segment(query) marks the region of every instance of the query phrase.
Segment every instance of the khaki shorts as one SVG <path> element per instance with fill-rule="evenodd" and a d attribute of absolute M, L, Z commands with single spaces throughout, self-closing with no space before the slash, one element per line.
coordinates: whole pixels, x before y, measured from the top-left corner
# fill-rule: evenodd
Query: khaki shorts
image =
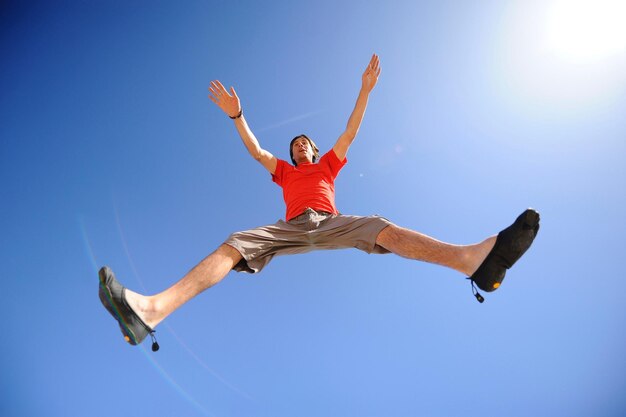
<path fill-rule="evenodd" d="M 224 243 L 234 248 L 240 252 L 243 258 L 233 269 L 240 272 L 256 273 L 262 270 L 271 260 L 275 255 L 299 254 L 317 250 L 356 248 L 369 253 L 383 254 L 390 252 L 375 243 L 378 235 L 384 228 L 392 224 L 385 218 L 378 216 L 359 216 L 337 215 L 307 209 L 303 214 L 294 218 L 287 222 L 280 220 L 274 224 L 232 234 Z"/>

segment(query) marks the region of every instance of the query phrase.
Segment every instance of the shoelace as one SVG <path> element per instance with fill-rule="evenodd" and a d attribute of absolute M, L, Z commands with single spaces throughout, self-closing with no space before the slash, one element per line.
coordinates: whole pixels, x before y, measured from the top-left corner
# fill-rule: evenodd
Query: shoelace
<path fill-rule="evenodd" d="M 152 340 L 152 346 L 151 348 L 153 352 L 154 352 L 158 351 L 160 347 L 158 343 L 154 334 L 155 332 L 153 329 L 150 333 L 150 336 Z"/>
<path fill-rule="evenodd" d="M 468 277 L 467 279 L 469 279 L 471 283 L 472 288 L 472 292 L 473 294 L 476 298 L 479 303 L 483 303 L 485 300 L 483 296 L 479 293 L 475 285 L 474 280 Z"/>

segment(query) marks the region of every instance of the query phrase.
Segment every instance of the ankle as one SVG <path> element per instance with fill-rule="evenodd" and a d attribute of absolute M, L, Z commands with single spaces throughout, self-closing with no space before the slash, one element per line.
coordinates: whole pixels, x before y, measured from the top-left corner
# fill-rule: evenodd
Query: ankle
<path fill-rule="evenodd" d="M 479 266 L 481 261 L 477 260 L 480 255 L 476 247 L 478 245 L 467 245 L 460 260 L 459 267 L 455 269 L 460 272 L 466 276 L 471 276 Z"/>
<path fill-rule="evenodd" d="M 157 313 L 157 304 L 154 296 L 145 296 L 129 290 L 127 288 L 126 293 L 126 299 L 129 305 L 133 310 L 145 324 L 152 328 L 160 321 L 156 321 Z"/>
<path fill-rule="evenodd" d="M 469 246 L 470 250 L 466 254 L 466 258 L 465 267 L 463 272 L 469 276 L 473 275 L 483 262 L 494 247 L 497 236 L 494 235 L 477 244 Z"/>

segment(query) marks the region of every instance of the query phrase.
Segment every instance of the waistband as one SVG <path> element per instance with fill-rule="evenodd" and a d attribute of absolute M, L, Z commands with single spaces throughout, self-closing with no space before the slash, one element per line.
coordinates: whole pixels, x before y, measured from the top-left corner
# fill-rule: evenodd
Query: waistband
<path fill-rule="evenodd" d="M 299 215 L 288 220 L 289 221 L 296 221 L 304 219 L 312 214 L 316 214 L 324 216 L 329 216 L 334 214 L 329 212 L 315 210 L 311 208 L 306 208 L 303 213 Z"/>

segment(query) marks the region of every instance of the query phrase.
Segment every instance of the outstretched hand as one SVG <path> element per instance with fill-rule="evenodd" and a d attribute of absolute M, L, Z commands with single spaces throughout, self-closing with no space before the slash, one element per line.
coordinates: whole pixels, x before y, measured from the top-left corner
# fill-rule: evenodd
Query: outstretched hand
<path fill-rule="evenodd" d="M 233 87 L 230 88 L 230 94 L 218 80 L 212 81 L 208 89 L 211 93 L 208 96 L 216 105 L 230 117 L 233 118 L 238 115 L 241 109 L 240 101 Z"/>
<path fill-rule="evenodd" d="M 378 80 L 378 78 L 381 72 L 380 63 L 379 57 L 374 53 L 369 63 L 362 76 L 362 88 L 369 92 L 374 88 Z"/>

